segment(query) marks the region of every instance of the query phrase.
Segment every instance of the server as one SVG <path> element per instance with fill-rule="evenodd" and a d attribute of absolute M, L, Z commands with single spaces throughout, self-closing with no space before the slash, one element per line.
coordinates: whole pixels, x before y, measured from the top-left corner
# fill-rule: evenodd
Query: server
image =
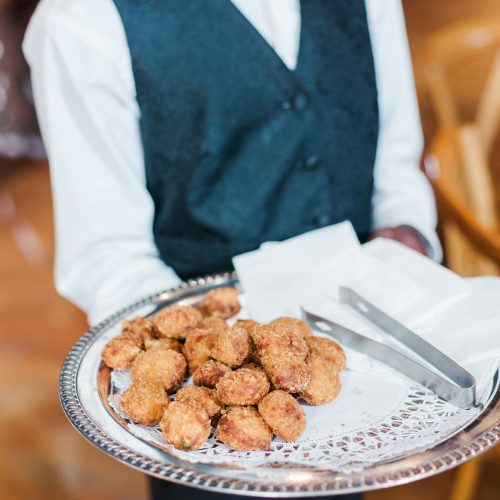
<path fill-rule="evenodd" d="M 57 239 L 56 282 L 58 290 L 88 313 L 91 324 L 140 297 L 176 284 L 180 279 L 231 269 L 231 256 L 257 248 L 263 241 L 280 240 L 348 218 L 362 241 L 379 234 L 394 238 L 439 260 L 441 250 L 434 230 L 436 214 L 431 190 L 418 167 L 421 148 L 421 134 L 401 4 L 399 0 L 151 0 L 42 0 L 28 29 L 23 49 L 31 66 L 35 100 L 51 167 Z M 167 483 L 155 484 L 158 496 Z"/>

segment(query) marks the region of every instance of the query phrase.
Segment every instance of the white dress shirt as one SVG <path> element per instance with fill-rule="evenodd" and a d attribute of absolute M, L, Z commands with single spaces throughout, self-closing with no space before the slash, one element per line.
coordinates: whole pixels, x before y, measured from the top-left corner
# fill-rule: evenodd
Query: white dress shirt
<path fill-rule="evenodd" d="M 32 71 L 33 91 L 43 138 L 49 156 L 54 204 L 56 237 L 55 282 L 59 292 L 88 313 L 91 325 L 142 296 L 177 285 L 179 280 L 174 271 L 159 258 L 152 231 L 154 205 L 145 185 L 145 171 L 139 127 L 139 111 L 129 51 L 122 22 L 112 0 L 42 0 L 29 24 L 23 47 Z M 422 144 L 420 125 L 403 14 L 400 0 L 366 0 L 369 28 L 373 50 L 378 91 L 380 126 L 374 174 L 373 229 L 408 224 L 419 230 L 429 241 L 436 259 L 440 259 L 441 251 L 435 232 L 436 216 L 433 196 L 427 181 L 418 168 Z M 298 0 L 232 0 L 290 69 L 295 69 L 300 37 L 300 4 Z"/>

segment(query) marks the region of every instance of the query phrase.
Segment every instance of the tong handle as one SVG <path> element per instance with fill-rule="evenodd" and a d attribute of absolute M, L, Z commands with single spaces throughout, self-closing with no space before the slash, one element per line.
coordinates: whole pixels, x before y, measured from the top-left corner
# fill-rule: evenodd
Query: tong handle
<path fill-rule="evenodd" d="M 386 333 L 393 337 L 416 353 L 424 360 L 429 363 L 438 371 L 446 376 L 461 388 L 468 388 L 475 387 L 475 379 L 469 372 L 439 350 L 399 322 L 382 311 L 362 297 L 350 288 L 341 286 L 339 289 L 341 302 L 348 305 Z"/>
<path fill-rule="evenodd" d="M 468 408 L 476 405 L 475 386 L 467 388 L 457 387 L 455 383 L 450 382 L 416 361 L 384 344 L 359 334 L 343 326 L 308 311 L 302 309 L 303 319 L 314 329 L 332 336 L 344 345 L 383 363 L 429 389 L 442 398 L 460 408 Z"/>

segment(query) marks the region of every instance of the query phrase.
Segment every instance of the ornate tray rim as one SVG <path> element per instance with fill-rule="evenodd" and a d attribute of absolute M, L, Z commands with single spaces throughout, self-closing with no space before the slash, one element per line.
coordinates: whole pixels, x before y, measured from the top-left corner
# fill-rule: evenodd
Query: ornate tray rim
<path fill-rule="evenodd" d="M 178 287 L 149 296 L 119 311 L 82 335 L 68 354 L 62 366 L 59 381 L 59 397 L 64 412 L 75 429 L 100 450 L 136 470 L 158 478 L 206 490 L 250 496 L 271 497 L 323 496 L 367 491 L 405 484 L 440 473 L 462 464 L 488 450 L 500 441 L 500 385 L 483 414 L 465 429 L 433 448 L 422 452 L 418 452 L 390 462 L 376 465 L 351 474 L 329 471 L 316 470 L 313 477 L 301 482 L 288 483 L 282 479 L 275 481 L 255 476 L 251 478 L 228 478 L 223 476 L 227 469 L 182 461 L 172 456 L 165 455 L 165 461 L 154 460 L 119 443 L 95 424 L 85 410 L 78 395 L 77 378 L 81 363 L 93 342 L 110 326 L 141 307 L 161 302 L 163 305 L 198 293 L 202 290 L 225 284 L 237 284 L 236 273 L 224 273 L 194 279 L 181 283 Z"/>

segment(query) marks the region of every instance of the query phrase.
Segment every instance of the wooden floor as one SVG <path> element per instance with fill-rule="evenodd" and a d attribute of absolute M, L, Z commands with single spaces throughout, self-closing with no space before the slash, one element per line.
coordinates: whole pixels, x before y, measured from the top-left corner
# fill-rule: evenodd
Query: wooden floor
<path fill-rule="evenodd" d="M 107 457 L 89 444 L 74 431 L 63 415 L 58 402 L 57 381 L 61 363 L 69 348 L 86 328 L 85 318 L 79 311 L 58 296 L 52 285 L 53 234 L 48 171 L 44 162 L 12 167 L 12 175 L 0 177 L 0 455 L 0 498 L 4 500 L 17 499 L 125 499 L 141 500 L 147 498 L 147 483 L 143 476 Z M 451 21 L 483 12 L 500 14 L 500 1 L 480 1 L 406 0 L 406 9 L 413 53 L 418 52 L 428 33 Z M 368 495 L 369 500 L 416 499 L 437 500 L 447 498 L 454 478 L 454 471 L 415 484 L 381 491 Z M 481 479 L 475 499 L 498 499 L 497 469 L 490 467 Z M 5 164 L 0 172 L 11 169 L 11 164 Z"/>

